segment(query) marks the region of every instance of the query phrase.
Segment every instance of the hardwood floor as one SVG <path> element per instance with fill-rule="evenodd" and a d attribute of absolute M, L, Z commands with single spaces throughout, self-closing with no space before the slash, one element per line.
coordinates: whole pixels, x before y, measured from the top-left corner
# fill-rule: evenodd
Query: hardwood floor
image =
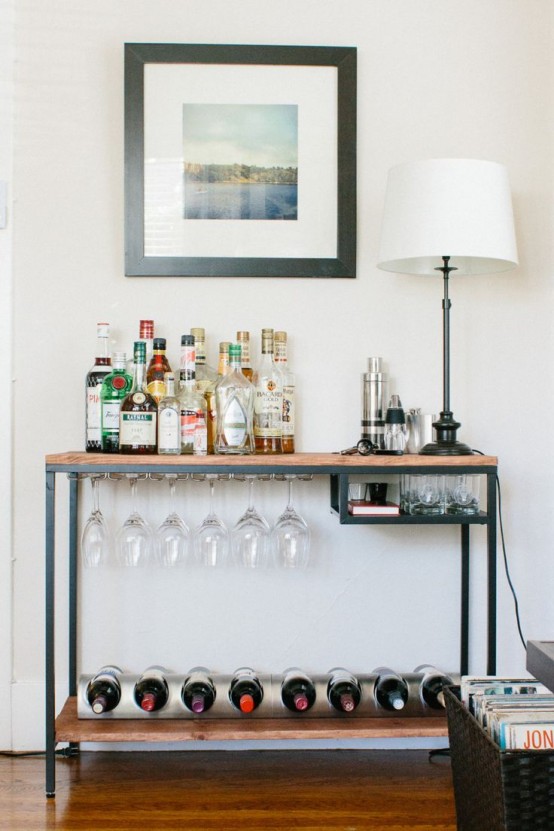
<path fill-rule="evenodd" d="M 182 830 L 187 831 L 305 831 L 359 831 L 363 829 L 394 831 L 455 831 L 456 825 L 449 756 L 429 758 L 427 751 L 300 750 L 276 751 L 117 752 L 84 752 L 72 759 L 58 758 L 56 763 L 57 785 L 55 798 L 47 799 L 44 794 L 44 760 L 40 757 L 0 757 L 0 829 L 19 831 L 54 829 L 89 831 L 144 831 Z"/>

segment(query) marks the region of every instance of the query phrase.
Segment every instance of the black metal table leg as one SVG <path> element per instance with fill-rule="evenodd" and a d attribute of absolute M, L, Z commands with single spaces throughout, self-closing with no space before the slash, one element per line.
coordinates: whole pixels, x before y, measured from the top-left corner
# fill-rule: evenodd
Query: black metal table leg
<path fill-rule="evenodd" d="M 69 477 L 69 607 L 69 671 L 68 688 L 70 696 L 76 696 L 77 692 L 77 606 L 78 584 L 78 501 L 79 481 L 78 474 Z M 70 743 L 70 747 L 73 752 L 77 752 L 78 743 Z"/>
<path fill-rule="evenodd" d="M 497 481 L 496 474 L 487 474 L 487 502 L 488 524 L 487 528 L 488 592 L 487 668 L 487 673 L 492 675 L 496 673 L 496 638 L 497 576 Z"/>
<path fill-rule="evenodd" d="M 54 602 L 55 580 L 55 474 L 47 471 L 46 476 L 45 498 L 46 508 L 46 528 L 45 551 L 46 564 L 45 573 L 45 644 L 46 734 L 46 795 L 52 798 L 55 794 L 55 666 L 54 641 Z"/>
<path fill-rule="evenodd" d="M 470 563 L 470 526 L 462 524 L 461 527 L 461 620 L 460 653 L 460 674 L 464 675 L 468 674 L 469 659 L 469 585 Z"/>

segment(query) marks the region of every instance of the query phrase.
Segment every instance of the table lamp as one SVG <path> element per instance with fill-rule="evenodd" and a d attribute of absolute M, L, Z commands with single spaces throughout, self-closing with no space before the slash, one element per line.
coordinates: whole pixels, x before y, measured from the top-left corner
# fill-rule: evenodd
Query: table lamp
<path fill-rule="evenodd" d="M 513 268 L 518 263 L 509 183 L 506 169 L 502 165 L 487 161 L 467 159 L 432 159 L 398 165 L 389 171 L 382 229 L 378 267 L 391 272 L 424 275 L 443 274 L 443 407 L 439 418 L 434 424 L 436 440 L 425 445 L 419 452 L 425 455 L 463 455 L 472 453 L 471 448 L 455 438 L 461 423 L 456 421 L 450 407 L 450 320 L 449 275 L 463 276 L 499 272 Z"/>

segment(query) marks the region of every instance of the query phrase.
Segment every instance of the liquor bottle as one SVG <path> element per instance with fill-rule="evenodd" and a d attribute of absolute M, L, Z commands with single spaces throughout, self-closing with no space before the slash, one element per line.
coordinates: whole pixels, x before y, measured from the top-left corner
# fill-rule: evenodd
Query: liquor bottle
<path fill-rule="evenodd" d="M 421 700 L 428 706 L 434 709 L 440 710 L 445 708 L 444 687 L 452 685 L 454 683 L 452 678 L 432 665 L 420 665 L 414 669 L 414 672 L 422 675 L 419 688 Z"/>
<path fill-rule="evenodd" d="M 86 691 L 86 697 L 94 713 L 99 715 L 103 713 L 108 712 L 116 708 L 120 701 L 121 697 L 121 688 L 119 680 L 122 670 L 115 666 L 105 666 L 99 670 L 97 674 L 89 681 Z"/>
<path fill-rule="evenodd" d="M 101 448 L 101 409 L 100 396 L 102 383 L 105 377 L 111 370 L 111 360 L 109 354 L 109 323 L 97 323 L 97 345 L 96 356 L 94 365 L 86 375 L 86 452 L 99 452 Z"/>
<path fill-rule="evenodd" d="M 134 347 L 134 374 L 132 391 L 121 401 L 120 418 L 120 452 L 130 454 L 156 454 L 157 440 L 157 405 L 154 399 L 146 390 L 145 344 L 141 341 L 136 341 Z"/>
<path fill-rule="evenodd" d="M 237 331 L 236 338 L 241 347 L 241 364 L 242 372 L 249 381 L 252 381 L 253 375 L 253 370 L 251 366 L 250 347 L 250 338 L 249 331 Z"/>
<path fill-rule="evenodd" d="M 245 714 L 253 712 L 261 703 L 263 699 L 263 688 L 255 672 L 249 668 L 240 668 L 235 673 L 231 682 L 229 692 L 229 697 L 231 702 L 236 709 Z"/>
<path fill-rule="evenodd" d="M 173 372 L 165 372 L 164 384 L 167 393 L 158 404 L 158 453 L 161 455 L 177 455 L 181 453 L 180 408 L 180 403 L 175 394 L 175 377 Z"/>
<path fill-rule="evenodd" d="M 217 424 L 214 451 L 219 454 L 249 454 L 254 452 L 253 425 L 254 387 L 242 373 L 241 364 L 241 347 L 237 344 L 231 344 L 229 348 L 230 372 L 221 379 L 215 388 Z"/>
<path fill-rule="evenodd" d="M 154 325 L 154 321 L 150 319 L 141 319 L 139 325 L 139 339 L 145 343 L 145 362 L 147 367 L 149 366 L 153 353 Z"/>
<path fill-rule="evenodd" d="M 316 698 L 316 692 L 314 684 L 308 676 L 299 669 L 293 668 L 285 672 L 281 687 L 281 699 L 286 708 L 294 712 L 306 712 L 314 705 Z"/>
<path fill-rule="evenodd" d="M 198 715 L 208 711 L 214 703 L 216 696 L 216 692 L 215 687 L 207 669 L 200 667 L 194 667 L 189 673 L 183 684 L 181 694 L 182 700 L 187 709 Z"/>
<path fill-rule="evenodd" d="M 337 711 L 347 713 L 353 712 L 359 705 L 361 700 L 361 688 L 359 683 L 353 674 L 342 668 L 336 668 L 329 671 L 330 676 L 327 688 L 327 697 L 330 705 Z"/>
<path fill-rule="evenodd" d="M 404 708 L 408 700 L 409 691 L 406 681 L 400 676 L 392 670 L 386 667 L 380 667 L 373 670 L 373 674 L 379 676 L 375 682 L 374 691 L 375 698 L 378 704 L 385 709 L 397 711 Z"/>
<path fill-rule="evenodd" d="M 195 374 L 195 356 L 194 335 L 181 335 L 180 386 L 178 396 L 180 407 L 181 453 L 188 454 L 203 455 L 207 454 L 207 418 L 206 401 L 203 395 L 196 391 Z"/>
<path fill-rule="evenodd" d="M 275 365 L 273 358 L 273 329 L 262 329 L 262 358 L 258 369 L 254 372 L 253 381 L 255 389 L 254 424 L 255 453 L 263 454 L 274 454 L 282 452 L 282 422 L 283 388 L 282 375 L 280 371 Z"/>
<path fill-rule="evenodd" d="M 196 327 L 198 328 L 191 328 L 191 334 L 194 338 L 196 354 L 195 360 L 196 382 L 196 388 L 204 397 L 206 401 L 207 419 L 207 450 L 209 454 L 214 453 L 214 447 L 216 427 L 215 385 L 219 379 L 218 374 L 206 361 L 206 349 L 205 332 L 204 328 Z"/>
<path fill-rule="evenodd" d="M 136 683 L 134 689 L 134 699 L 137 704 L 143 711 L 152 712 L 162 709 L 166 704 L 169 698 L 169 689 L 165 676 L 166 672 L 162 667 L 154 666 L 149 668 L 144 672 Z"/>
<path fill-rule="evenodd" d="M 289 369 L 287 361 L 287 333 L 283 331 L 276 331 L 274 337 L 274 360 L 275 364 L 281 371 L 283 378 L 283 399 L 282 430 L 282 453 L 295 453 L 295 377 L 293 372 Z"/>
<path fill-rule="evenodd" d="M 121 402 L 132 389 L 133 378 L 126 370 L 126 352 L 115 352 L 113 356 L 113 367 L 112 372 L 105 376 L 101 388 L 100 396 L 101 402 L 101 447 L 103 453 L 119 453 L 119 426 Z"/>
<path fill-rule="evenodd" d="M 171 372 L 171 367 L 166 356 L 166 339 L 162 338 L 155 338 L 153 341 L 153 355 L 147 367 L 146 379 L 148 391 L 158 404 L 166 393 L 165 382 L 164 377 L 166 372 Z"/>
<path fill-rule="evenodd" d="M 230 368 L 229 355 L 229 350 L 230 342 L 224 341 L 219 344 L 218 373 L 218 380 L 219 380 L 226 375 Z"/>

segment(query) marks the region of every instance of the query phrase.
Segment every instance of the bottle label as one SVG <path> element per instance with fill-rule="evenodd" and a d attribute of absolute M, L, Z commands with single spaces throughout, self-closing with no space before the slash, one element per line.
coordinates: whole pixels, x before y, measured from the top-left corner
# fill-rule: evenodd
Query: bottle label
<path fill-rule="evenodd" d="M 166 386 L 164 381 L 156 379 L 156 380 L 150 382 L 147 386 L 147 391 L 156 401 L 158 404 L 166 395 Z"/>
<path fill-rule="evenodd" d="M 193 451 L 194 455 L 207 455 L 207 426 L 202 412 L 200 410 L 197 414 L 197 419 L 195 425 Z"/>
<path fill-rule="evenodd" d="M 282 433 L 284 437 L 294 436 L 295 432 L 295 389 L 293 385 L 284 385 L 283 390 L 283 416 Z"/>
<path fill-rule="evenodd" d="M 120 425 L 120 445 L 133 445 L 156 446 L 156 412 L 148 412 L 144 413 L 136 412 L 121 412 Z"/>
<path fill-rule="evenodd" d="M 96 441 L 100 443 L 101 435 L 101 420 L 100 395 L 102 383 L 87 388 L 86 409 L 87 441 L 92 442 Z"/>
<path fill-rule="evenodd" d="M 272 377 L 261 377 L 256 386 L 256 392 L 254 402 L 254 412 L 255 416 L 254 431 L 256 436 L 266 438 L 282 437 L 283 390 Z"/>
<path fill-rule="evenodd" d="M 102 402 L 102 433 L 119 433 L 119 422 L 121 402 L 119 401 Z"/>
<path fill-rule="evenodd" d="M 244 410 L 237 398 L 233 398 L 230 402 L 225 413 L 223 428 L 222 432 L 228 447 L 240 447 L 244 444 L 247 434 L 247 418 Z"/>
<path fill-rule="evenodd" d="M 175 451 L 180 449 L 180 416 L 178 411 L 170 407 L 166 407 L 165 409 L 161 409 L 158 414 L 158 448 L 159 452 Z"/>

